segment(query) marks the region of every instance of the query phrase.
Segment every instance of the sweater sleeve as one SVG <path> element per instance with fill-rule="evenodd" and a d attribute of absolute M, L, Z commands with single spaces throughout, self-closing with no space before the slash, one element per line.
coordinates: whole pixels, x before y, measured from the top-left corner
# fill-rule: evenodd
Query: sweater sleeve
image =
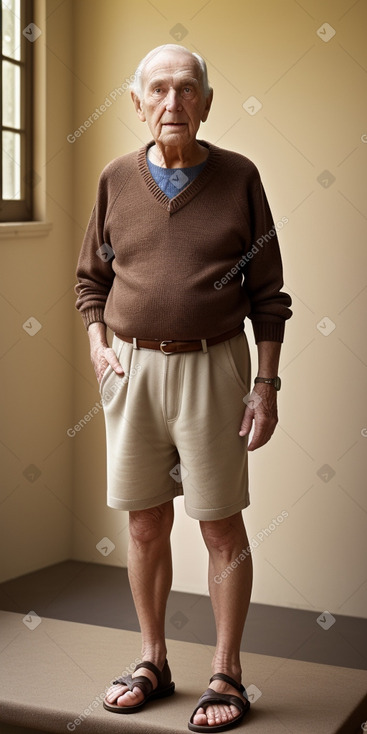
<path fill-rule="evenodd" d="M 104 322 L 104 309 L 115 275 L 112 265 L 114 257 L 113 250 L 106 234 L 106 222 L 108 211 L 108 196 L 107 177 L 103 171 L 99 181 L 96 202 L 90 217 L 80 252 L 76 270 L 77 282 L 75 289 L 77 295 L 76 308 L 80 312 L 86 329 L 93 322 Z"/>
<path fill-rule="evenodd" d="M 286 320 L 292 316 L 290 296 L 281 290 L 284 284 L 281 258 L 278 240 L 272 216 L 265 192 L 258 172 L 255 167 L 255 174 L 252 179 L 250 190 L 249 199 L 251 214 L 251 247 L 246 254 L 246 264 L 243 270 L 244 279 L 243 286 L 249 298 L 251 307 L 248 317 L 251 319 L 256 343 L 260 341 L 283 341 Z"/>

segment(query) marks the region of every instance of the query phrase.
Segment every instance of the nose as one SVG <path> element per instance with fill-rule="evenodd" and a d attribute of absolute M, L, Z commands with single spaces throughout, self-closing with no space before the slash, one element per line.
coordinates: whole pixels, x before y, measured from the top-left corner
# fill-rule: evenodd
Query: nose
<path fill-rule="evenodd" d="M 172 88 L 168 91 L 166 99 L 166 104 L 165 104 L 167 111 L 173 111 L 182 109 L 182 104 L 181 106 L 180 98 L 178 92 L 174 89 Z"/>

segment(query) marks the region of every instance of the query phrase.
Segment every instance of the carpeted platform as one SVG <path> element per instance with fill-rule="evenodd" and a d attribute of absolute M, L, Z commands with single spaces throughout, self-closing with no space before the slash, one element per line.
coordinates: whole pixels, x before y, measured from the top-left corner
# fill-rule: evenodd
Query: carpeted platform
<path fill-rule="evenodd" d="M 104 710 L 101 702 L 106 687 L 112 679 L 134 664 L 140 652 L 140 634 L 133 632 L 44 618 L 0 612 L 0 659 L 1 675 L 0 708 L 0 734 L 47 732 L 63 734 L 69 731 L 92 734 L 129 732 L 141 734 L 180 734 L 188 731 L 187 722 L 199 696 L 207 688 L 213 647 L 204 645 L 168 640 L 168 658 L 176 685 L 176 694 L 169 699 L 149 703 L 138 715 L 115 715 Z M 367 671 L 336 667 L 242 652 L 243 681 L 252 697 L 252 709 L 238 731 L 246 730 L 251 734 L 357 734 L 367 717 Z"/>

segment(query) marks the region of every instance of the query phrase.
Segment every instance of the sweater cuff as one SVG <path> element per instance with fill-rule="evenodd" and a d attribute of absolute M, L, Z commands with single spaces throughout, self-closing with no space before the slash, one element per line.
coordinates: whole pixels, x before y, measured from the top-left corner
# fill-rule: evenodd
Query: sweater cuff
<path fill-rule="evenodd" d="M 285 321 L 279 322 L 272 322 L 252 321 L 254 336 L 256 344 L 261 341 L 268 341 L 283 342 L 284 337 L 285 325 Z"/>
<path fill-rule="evenodd" d="M 96 322 L 100 322 L 104 323 L 104 308 L 98 307 L 91 307 L 79 312 L 82 318 L 86 329 L 91 325 L 89 324 Z"/>

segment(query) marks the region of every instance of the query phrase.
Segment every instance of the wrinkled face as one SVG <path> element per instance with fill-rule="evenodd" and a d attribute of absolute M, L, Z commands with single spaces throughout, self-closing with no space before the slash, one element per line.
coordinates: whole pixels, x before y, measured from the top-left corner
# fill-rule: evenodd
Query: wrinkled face
<path fill-rule="evenodd" d="M 148 62 L 144 70 L 142 81 L 142 100 L 133 95 L 133 99 L 140 119 L 147 122 L 153 138 L 166 146 L 175 146 L 181 148 L 193 141 L 196 137 L 201 121 L 205 121 L 208 115 L 211 103 L 212 95 L 205 99 L 201 77 L 201 70 L 198 62 L 193 56 L 184 52 L 166 50 L 159 53 Z"/>

